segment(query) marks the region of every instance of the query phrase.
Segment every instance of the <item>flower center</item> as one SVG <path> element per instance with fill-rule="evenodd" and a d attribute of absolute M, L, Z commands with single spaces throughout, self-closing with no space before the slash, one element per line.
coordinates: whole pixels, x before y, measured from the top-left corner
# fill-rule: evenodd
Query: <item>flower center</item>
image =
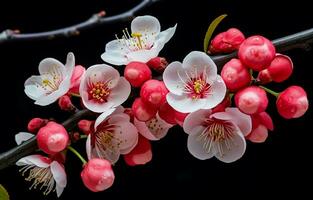
<path fill-rule="evenodd" d="M 91 99 L 95 100 L 95 101 L 100 103 L 107 102 L 107 97 L 108 97 L 110 93 L 110 89 L 108 88 L 107 84 L 100 82 L 98 82 L 94 84 L 93 83 L 90 85 L 88 93 L 89 93 L 89 99 Z"/>
<path fill-rule="evenodd" d="M 143 49 L 150 49 L 151 47 L 151 46 L 147 40 L 148 40 L 148 36 L 145 32 L 145 34 L 143 34 L 140 32 L 135 32 L 131 34 L 129 32 L 127 28 L 123 30 L 123 33 L 122 38 L 119 38 L 116 34 L 115 36 L 117 39 L 122 45 L 122 46 L 126 48 L 126 50 L 133 51 L 135 51 Z M 120 49 L 123 50 L 123 49 L 124 48 Z"/>
<path fill-rule="evenodd" d="M 199 77 L 195 78 L 190 78 L 189 82 L 185 85 L 185 90 L 189 95 L 192 99 L 198 99 L 207 97 L 210 93 L 210 89 L 211 85 L 205 81 L 203 74 Z"/>
<path fill-rule="evenodd" d="M 29 189 L 35 189 L 39 186 L 41 187 L 38 189 L 42 190 L 44 188 L 45 188 L 43 192 L 44 195 L 48 195 L 50 192 L 55 190 L 55 182 L 53 176 L 49 167 L 48 168 L 44 168 L 38 167 L 34 165 L 27 165 L 23 167 L 18 171 L 22 172 L 22 175 L 26 177 L 25 179 L 27 181 L 33 181 L 33 182 Z M 29 172 L 27 178 L 25 174 L 28 172 Z"/>

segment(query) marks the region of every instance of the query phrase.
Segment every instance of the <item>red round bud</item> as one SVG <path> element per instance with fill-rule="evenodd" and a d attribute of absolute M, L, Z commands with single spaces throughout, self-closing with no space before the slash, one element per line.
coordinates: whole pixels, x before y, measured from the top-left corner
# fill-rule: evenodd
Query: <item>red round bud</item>
<path fill-rule="evenodd" d="M 252 124 L 252 131 L 246 137 L 246 139 L 250 140 L 252 142 L 257 143 L 261 143 L 265 141 L 267 139 L 268 135 L 268 130 L 272 130 L 271 131 L 275 128 L 274 127 L 271 117 L 266 112 L 263 112 L 252 115 L 251 114 Z"/>
<path fill-rule="evenodd" d="M 163 57 L 157 57 L 153 58 L 147 62 L 147 64 L 150 68 L 151 69 L 152 69 L 158 72 L 163 72 L 166 67 L 168 66 L 168 64 L 167 60 Z"/>
<path fill-rule="evenodd" d="M 129 153 L 125 155 L 124 154 L 124 159 L 127 164 L 131 166 L 139 165 L 143 165 L 151 161 L 152 157 L 152 153 L 150 141 L 144 137 L 140 135 L 139 134 L 138 142 L 135 148 Z"/>
<path fill-rule="evenodd" d="M 277 82 L 282 82 L 288 79 L 292 73 L 293 69 L 293 63 L 291 59 L 288 56 L 280 54 L 277 54 L 273 61 L 271 63 L 269 67 L 259 72 L 258 76 L 258 80 L 263 84 L 265 84 L 272 81 Z"/>
<path fill-rule="evenodd" d="M 140 96 L 143 102 L 147 104 L 157 108 L 159 107 L 166 102 L 166 95 L 168 92 L 168 91 L 163 81 L 160 81 L 151 79 L 151 80 L 146 81 L 142 86 L 140 92 Z"/>
<path fill-rule="evenodd" d="M 67 111 L 71 111 L 75 110 L 75 106 L 73 105 L 71 100 L 69 96 L 68 95 L 64 95 L 60 97 L 58 101 L 58 104 L 61 110 Z"/>
<path fill-rule="evenodd" d="M 53 122 L 48 122 L 46 126 L 42 127 L 38 132 L 37 137 L 36 135 L 38 147 L 43 151 L 48 154 L 54 154 L 63 151 L 67 146 L 69 142 L 69 137 L 67 132 L 65 128 L 61 125 L 57 123 Z"/>
<path fill-rule="evenodd" d="M 265 91 L 262 89 L 256 86 L 250 86 L 241 90 L 235 94 L 235 103 L 238 108 L 244 113 L 249 114 L 253 114 L 263 112 L 266 110 L 268 103 L 268 99 Z"/>
<path fill-rule="evenodd" d="M 38 118 L 34 118 L 30 120 L 27 127 L 28 131 L 32 133 L 36 133 L 41 127 L 45 126 L 48 122 L 48 120 L 46 119 Z"/>
<path fill-rule="evenodd" d="M 281 116 L 287 119 L 296 118 L 298 118 L 304 115 L 307 110 L 309 105 L 307 95 L 305 91 L 302 87 L 296 86 L 290 86 L 282 92 L 279 95 L 276 102 L 276 106 L 278 111 Z"/>
<path fill-rule="evenodd" d="M 157 112 L 157 108 L 154 107 L 144 103 L 141 98 L 136 98 L 134 102 L 133 103 L 132 107 L 132 111 L 134 115 L 139 121 L 143 121 L 143 122 L 147 121 L 151 119 L 155 116 Z"/>
<path fill-rule="evenodd" d="M 251 81 L 251 76 L 247 68 L 243 65 L 239 59 L 235 59 L 235 58 L 225 64 L 221 72 L 221 76 L 225 83 L 228 89 L 232 92 L 236 91 L 240 89 L 249 85 Z"/>
<path fill-rule="evenodd" d="M 256 35 L 258 36 L 252 36 L 246 39 L 240 46 L 238 53 L 238 55 L 242 63 L 253 70 L 260 71 L 266 68 L 270 65 L 272 61 L 275 57 L 276 51 L 274 46 L 271 41 L 262 36 Z"/>
<path fill-rule="evenodd" d="M 92 133 L 93 131 L 94 133 L 94 123 L 95 123 L 94 121 L 86 120 L 80 120 L 78 123 L 78 128 L 86 135 L 88 135 Z"/>
<path fill-rule="evenodd" d="M 130 62 L 125 68 L 124 72 L 124 76 L 130 83 L 133 87 L 140 87 L 144 82 L 148 80 L 152 77 L 150 68 L 144 63 L 138 62 Z"/>
<path fill-rule="evenodd" d="M 95 158 L 90 160 L 89 160 L 87 164 L 85 164 L 81 173 L 81 177 L 84 184 L 88 189 L 94 192 L 104 191 L 105 190 L 112 186 L 115 178 L 110 162 L 104 159 Z"/>

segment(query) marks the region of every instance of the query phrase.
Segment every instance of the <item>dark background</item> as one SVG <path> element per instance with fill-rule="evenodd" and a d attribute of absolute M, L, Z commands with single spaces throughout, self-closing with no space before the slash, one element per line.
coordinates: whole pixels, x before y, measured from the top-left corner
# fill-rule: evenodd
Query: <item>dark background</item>
<path fill-rule="evenodd" d="M 301 119 L 284 120 L 277 114 L 273 98 L 271 98 L 271 105 L 268 109 L 275 123 L 275 131 L 270 132 L 268 140 L 262 144 L 248 144 L 246 153 L 242 159 L 234 163 L 226 164 L 213 159 L 202 161 L 196 159 L 189 154 L 186 145 L 187 135 L 183 133 L 181 128 L 173 128 L 163 140 L 153 143 L 153 161 L 142 167 L 128 167 L 121 159 L 114 168 L 116 177 L 113 187 L 106 191 L 98 193 L 89 192 L 83 185 L 80 179 L 81 162 L 69 153 L 66 168 L 68 176 L 68 185 L 60 199 L 88 198 L 93 199 L 147 198 L 159 196 L 165 198 L 169 196 L 180 197 L 186 195 L 200 196 L 206 199 L 217 198 L 251 198 L 296 195 L 298 199 L 311 194 L 310 187 L 312 172 L 312 108 Z M 141 15 L 148 14 L 156 16 L 160 21 L 163 29 L 178 23 L 178 27 L 175 36 L 162 50 L 161 55 L 167 57 L 169 61 L 181 60 L 192 50 L 202 50 L 203 37 L 210 21 L 221 14 L 227 13 L 228 17 L 222 22 L 217 31 L 223 31 L 231 27 L 237 27 L 247 35 L 260 34 L 273 39 L 313 27 L 313 13 L 308 1 L 303 0 L 291 1 L 245 1 L 209 0 L 176 1 L 164 0 L 140 12 Z M 55 105 L 44 107 L 36 106 L 23 92 L 23 83 L 30 75 L 38 73 L 37 65 L 44 57 L 52 57 L 64 62 L 67 52 L 74 51 L 77 63 L 87 66 L 102 62 L 100 55 L 104 50 L 105 44 L 124 28 L 129 27 L 129 23 L 121 23 L 113 25 L 100 27 L 84 32 L 78 37 L 48 41 L 32 41 L 0 44 L 0 63 L 1 111 L 0 153 L 15 146 L 14 135 L 20 131 L 25 131 L 28 120 L 34 117 L 54 117 L 60 122 L 69 116 L 59 111 Z M 108 16 L 123 12 L 139 2 L 127 0 L 91 0 L 80 2 L 72 0 L 64 1 L 39 1 L 30 0 L 21 2 L 9 1 L 0 5 L 0 31 L 8 28 L 19 29 L 23 32 L 35 32 L 53 29 L 77 23 L 104 9 Z M 292 84 L 301 85 L 307 90 L 309 99 L 312 100 L 312 51 L 293 50 L 286 53 L 294 60 L 294 74 L 290 79 L 282 84 L 273 85 L 273 89 L 281 90 Z M 56 195 L 52 192 L 47 198 L 36 190 L 28 191 L 30 184 L 24 181 L 16 166 L 0 171 L 0 181 L 8 190 L 12 199 L 55 199 Z M 76 145 L 84 153 L 84 143 Z"/>

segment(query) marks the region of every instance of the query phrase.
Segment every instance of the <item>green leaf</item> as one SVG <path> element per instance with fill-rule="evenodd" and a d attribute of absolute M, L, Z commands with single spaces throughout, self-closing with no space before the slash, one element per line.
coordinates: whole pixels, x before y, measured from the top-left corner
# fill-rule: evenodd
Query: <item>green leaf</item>
<path fill-rule="evenodd" d="M 224 14 L 222 15 L 221 15 L 212 21 L 205 35 L 204 41 L 203 45 L 204 43 L 204 52 L 208 52 L 207 51 L 209 45 L 209 42 L 212 36 L 214 31 L 218 25 L 227 15 L 228 14 Z"/>
<path fill-rule="evenodd" d="M 6 189 L 0 184 L 0 200 L 9 200 L 9 195 Z"/>

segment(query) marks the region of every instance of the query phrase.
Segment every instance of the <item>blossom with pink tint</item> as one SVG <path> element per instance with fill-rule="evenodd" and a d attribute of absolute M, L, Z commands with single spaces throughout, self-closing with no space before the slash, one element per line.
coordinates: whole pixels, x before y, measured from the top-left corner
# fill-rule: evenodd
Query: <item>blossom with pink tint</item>
<path fill-rule="evenodd" d="M 293 63 L 291 59 L 288 56 L 280 54 L 276 54 L 276 56 L 272 62 L 271 63 L 269 67 L 259 72 L 258 77 L 258 81 L 259 79 L 260 83 L 264 84 L 268 83 L 272 81 L 277 82 L 282 82 L 286 80 L 291 76 L 293 69 Z"/>
<path fill-rule="evenodd" d="M 274 126 L 271 117 L 265 112 L 263 112 L 252 115 L 251 114 L 252 124 L 252 131 L 246 137 L 246 139 L 250 140 L 251 142 L 258 143 L 264 143 L 268 136 L 268 130 L 274 131 Z"/>
<path fill-rule="evenodd" d="M 249 85 L 251 81 L 251 76 L 247 68 L 243 65 L 239 59 L 235 59 L 235 58 L 231 60 L 224 65 L 221 72 L 221 76 L 225 83 L 228 90 L 232 92 L 233 92 L 238 90 Z"/>
<path fill-rule="evenodd" d="M 60 197 L 67 183 L 67 178 L 65 170 L 63 164 L 56 160 L 40 155 L 31 155 L 22 158 L 16 162 L 17 166 L 21 167 L 20 171 L 25 178 L 26 182 L 27 181 L 33 182 L 29 189 L 34 189 L 38 188 L 43 191 L 43 195 L 48 195 L 51 191 L 56 191 L 58 197 Z"/>
<path fill-rule="evenodd" d="M 290 86 L 282 92 L 281 92 L 277 98 L 276 105 L 279 114 L 283 117 L 287 119 L 296 118 L 303 116 L 308 109 L 309 104 L 306 92 L 305 91 L 302 87 L 298 86 Z"/>
<path fill-rule="evenodd" d="M 71 78 L 71 84 L 69 92 L 70 93 L 78 94 L 79 92 L 79 90 L 81 79 L 84 74 L 86 70 L 85 67 L 81 66 L 82 65 L 78 65 L 74 68 Z"/>
<path fill-rule="evenodd" d="M 212 39 L 209 49 L 209 52 L 212 53 L 228 53 L 238 49 L 241 44 L 245 39 L 245 37 L 241 31 L 235 28 L 231 28 L 224 32 L 220 33 Z"/>
<path fill-rule="evenodd" d="M 143 102 L 150 106 L 159 108 L 160 106 L 166 102 L 166 96 L 168 92 L 167 88 L 165 86 L 164 82 L 162 81 L 152 79 L 145 82 L 142 86 L 140 92 L 140 96 Z"/>
<path fill-rule="evenodd" d="M 268 100 L 266 92 L 262 89 L 256 86 L 250 86 L 238 91 L 235 95 L 235 103 L 238 108 L 243 112 L 247 114 L 253 114 L 263 112 L 265 111 L 268 105 Z"/>
<path fill-rule="evenodd" d="M 143 165 L 151 161 L 152 157 L 152 153 L 150 141 L 144 137 L 140 135 L 139 134 L 138 143 L 134 149 L 129 153 L 123 156 L 126 163 L 127 164 L 130 166 Z"/>
<path fill-rule="evenodd" d="M 136 128 L 130 121 L 130 117 L 121 110 L 119 109 L 111 108 L 99 116 L 96 120 L 94 126 L 94 132 L 88 135 L 86 143 L 86 148 L 87 154 L 89 159 L 96 158 L 100 158 L 109 160 L 113 164 L 117 162 L 121 154 L 123 155 L 128 153 L 137 145 L 138 139 L 138 132 Z"/>
<path fill-rule="evenodd" d="M 145 122 L 142 122 L 138 120 L 135 118 L 134 120 L 134 124 L 138 130 L 139 133 L 143 136 L 149 140 L 156 141 L 154 140 L 159 140 L 166 136 L 166 135 L 168 131 L 173 125 L 168 123 L 162 119 L 160 117 L 157 113 L 153 118 Z"/>
<path fill-rule="evenodd" d="M 34 100 L 35 100 L 35 104 L 39 105 L 44 106 L 48 105 L 54 102 L 60 97 L 67 93 L 69 91 L 71 84 L 71 80 L 72 72 L 74 68 L 75 62 L 74 54 L 70 52 L 67 56 L 67 60 L 65 65 L 53 58 L 47 58 L 41 61 L 39 65 L 39 70 L 40 76 L 32 76 L 26 80 L 24 85 L 25 89 L 24 90 L 27 96 Z"/>
<path fill-rule="evenodd" d="M 242 63 L 248 67 L 256 71 L 260 71 L 268 67 L 271 63 L 275 57 L 276 51 L 274 46 L 271 41 L 266 38 L 262 36 L 256 35 L 257 36 L 252 36 L 246 39 L 240 46 L 238 53 L 239 58 Z"/>
<path fill-rule="evenodd" d="M 155 116 L 157 112 L 157 108 L 151 106 L 147 104 L 142 101 L 142 98 L 136 98 L 133 103 L 132 106 L 132 112 L 135 117 L 140 121 L 144 121 L 143 122 L 147 121 L 151 119 Z"/>
<path fill-rule="evenodd" d="M 46 119 L 38 118 L 34 118 L 30 120 L 27 126 L 28 131 L 34 133 L 36 133 L 41 127 L 45 126 L 48 122 L 48 120 Z"/>
<path fill-rule="evenodd" d="M 104 61 L 114 65 L 126 65 L 130 62 L 135 61 L 146 63 L 151 59 L 157 57 L 159 53 L 167 42 L 171 39 L 174 34 L 176 29 L 176 25 L 166 30 L 161 32 L 161 28 L 158 19 L 152 16 L 147 15 L 136 17 L 131 23 L 131 33 L 129 33 L 128 29 L 123 30 L 123 35 L 121 39 L 116 35 L 117 39 L 110 42 L 106 44 L 105 52 L 100 56 Z"/>
<path fill-rule="evenodd" d="M 147 64 L 149 67 L 149 68 L 154 70 L 158 72 L 163 72 L 168 65 L 168 64 L 167 60 L 163 57 L 156 57 L 154 58 L 153 58 L 147 62 Z"/>
<path fill-rule="evenodd" d="M 193 112 L 200 109 L 209 109 L 214 107 L 221 102 L 224 98 L 226 91 L 226 87 L 224 82 L 221 77 L 217 73 L 217 68 L 215 64 L 209 56 L 202 52 L 194 51 L 187 55 L 182 63 L 178 62 L 174 62 L 168 65 L 163 74 L 163 80 L 169 92 L 167 95 L 167 102 L 176 110 L 180 112 L 185 113 Z"/>
<path fill-rule="evenodd" d="M 110 162 L 104 159 L 94 158 L 90 160 L 83 167 L 83 169 L 81 173 L 81 178 L 85 186 L 90 190 L 94 192 L 98 192 L 103 191 L 109 188 L 113 185 L 115 177 Z"/>
<path fill-rule="evenodd" d="M 48 124 L 41 128 L 40 129 L 36 135 L 38 147 L 43 151 L 48 154 L 54 154 L 64 150 L 67 146 L 69 142 L 69 136 L 65 128 L 61 125 L 55 122 L 52 121 L 47 123 Z"/>
<path fill-rule="evenodd" d="M 250 116 L 240 112 L 237 108 L 226 108 L 224 112 L 211 113 L 213 112 L 208 109 L 199 110 L 189 114 L 185 120 L 183 127 L 185 132 L 189 135 L 187 145 L 189 152 L 195 157 L 201 160 L 205 160 L 213 157 L 214 156 L 221 161 L 227 163 L 234 162 L 243 156 L 246 148 L 246 142 L 244 137 L 251 132 L 252 125 Z"/>
<path fill-rule="evenodd" d="M 139 87 L 146 81 L 152 78 L 152 73 L 150 69 L 147 65 L 147 64 L 140 62 L 132 62 L 126 65 L 128 66 L 125 67 L 124 74 L 125 77 L 130 83 L 133 87 Z"/>
<path fill-rule="evenodd" d="M 88 109 L 94 112 L 100 113 L 112 108 L 116 107 L 120 105 L 126 101 L 129 96 L 131 89 L 129 82 L 125 78 L 120 76 L 119 72 L 111 66 L 104 64 L 100 64 L 98 65 L 94 65 L 88 68 L 82 78 L 80 86 L 80 93 L 84 106 Z"/>

